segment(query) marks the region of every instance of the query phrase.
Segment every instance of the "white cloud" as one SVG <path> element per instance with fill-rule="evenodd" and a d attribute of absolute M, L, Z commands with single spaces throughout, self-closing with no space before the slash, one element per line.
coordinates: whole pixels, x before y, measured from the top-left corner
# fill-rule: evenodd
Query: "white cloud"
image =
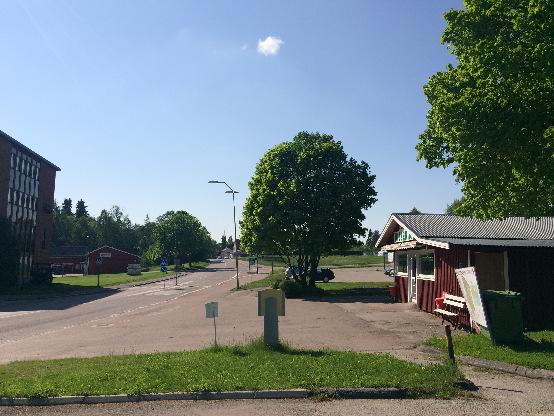
<path fill-rule="evenodd" d="M 258 40 L 257 52 L 266 56 L 272 55 L 276 55 L 280 49 L 282 44 L 284 43 L 280 38 L 272 36 L 268 36 L 263 40 Z"/>

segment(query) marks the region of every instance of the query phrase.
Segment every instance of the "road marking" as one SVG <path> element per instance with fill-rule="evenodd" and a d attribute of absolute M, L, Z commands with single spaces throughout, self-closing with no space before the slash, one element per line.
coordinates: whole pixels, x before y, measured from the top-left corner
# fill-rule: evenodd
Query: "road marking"
<path fill-rule="evenodd" d="M 198 289 L 180 294 L 172 298 L 163 300 L 123 311 L 124 312 L 114 313 L 106 317 L 97 318 L 75 324 L 65 326 L 61 328 L 54 329 L 31 335 L 30 336 L 17 339 L 9 339 L 0 341 L 0 346 L 14 343 L 25 340 L 52 334 L 65 330 L 71 329 L 82 326 L 87 326 L 106 319 L 115 318 L 145 309 L 153 307 L 176 300 L 185 296 L 205 290 L 213 286 L 209 286 L 205 286 Z M 228 282 L 234 280 L 237 275 L 225 280 L 222 283 Z"/>
<path fill-rule="evenodd" d="M 149 294 L 162 291 L 167 290 L 184 285 L 191 283 L 193 283 L 193 281 L 189 281 L 185 282 L 182 282 L 175 286 L 175 285 L 164 288 L 153 289 L 136 293 L 126 294 L 125 297 L 129 297 L 147 294 Z"/>
<path fill-rule="evenodd" d="M 25 316 L 41 312 L 45 311 L 43 310 L 37 310 L 33 311 L 29 311 L 14 313 L 15 314 L 4 315 L 2 314 L 6 314 L 9 312 L 0 312 L 0 319 L 3 319 L 16 317 Z"/>

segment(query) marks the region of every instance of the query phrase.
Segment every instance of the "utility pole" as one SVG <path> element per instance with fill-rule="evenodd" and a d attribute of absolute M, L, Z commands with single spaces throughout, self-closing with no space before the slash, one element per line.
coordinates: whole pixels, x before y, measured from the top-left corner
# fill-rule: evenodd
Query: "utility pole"
<path fill-rule="evenodd" d="M 238 290 L 240 285 L 239 282 L 239 263 L 237 253 L 238 249 L 237 238 L 237 230 L 236 215 L 235 194 L 238 194 L 239 192 L 230 187 L 225 181 L 210 180 L 208 183 L 212 184 L 216 183 L 217 184 L 222 184 L 226 185 L 229 190 L 224 193 L 232 194 L 233 208 L 234 232 L 234 251 L 236 271 L 236 287 Z"/>

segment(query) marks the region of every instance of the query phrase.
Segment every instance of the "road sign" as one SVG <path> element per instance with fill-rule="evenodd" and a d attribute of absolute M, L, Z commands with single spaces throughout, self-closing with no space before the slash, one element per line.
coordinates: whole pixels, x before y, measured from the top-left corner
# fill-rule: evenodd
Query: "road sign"
<path fill-rule="evenodd" d="M 166 272 L 168 271 L 167 266 L 168 264 L 166 259 L 161 259 L 160 264 L 160 268 L 161 272 L 167 273 Z"/>
<path fill-rule="evenodd" d="M 102 257 L 97 257 L 96 259 L 96 263 L 97 265 L 101 265 L 102 263 Z"/>
<path fill-rule="evenodd" d="M 214 318 L 218 317 L 218 302 L 210 302 L 205 304 L 206 316 L 206 318 L 213 318 L 214 330 L 214 345 L 218 346 L 217 345 L 217 334 L 216 319 Z"/>
<path fill-rule="evenodd" d="M 160 272 L 166 273 L 168 271 L 167 266 L 163 265 L 162 265 L 160 269 L 162 271 Z"/>
<path fill-rule="evenodd" d="M 218 317 L 218 302 L 210 302 L 205 304 L 206 314 L 206 318 L 213 318 Z"/>
<path fill-rule="evenodd" d="M 249 266 L 254 265 L 255 265 L 256 261 L 256 259 L 254 258 L 250 258 L 248 259 L 249 265 Z"/>

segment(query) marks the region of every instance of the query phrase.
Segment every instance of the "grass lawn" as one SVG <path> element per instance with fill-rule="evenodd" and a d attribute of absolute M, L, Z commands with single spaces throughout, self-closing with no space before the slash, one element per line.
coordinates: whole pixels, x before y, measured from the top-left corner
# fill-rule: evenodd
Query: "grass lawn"
<path fill-rule="evenodd" d="M 17 295 L 31 296 L 38 295 L 61 295 L 79 291 L 79 292 L 88 290 L 93 291 L 97 284 L 97 275 L 89 275 L 85 276 L 75 276 L 55 277 L 51 285 L 43 286 L 26 286 L 20 289 L 11 289 L 3 291 L 1 295 L 6 295 L 10 296 Z M 120 284 L 136 282 L 140 282 L 173 276 L 173 265 L 168 273 L 164 273 L 158 270 L 144 272 L 138 276 L 131 276 L 125 273 L 113 274 L 100 274 L 100 287 L 108 287 Z M 203 268 L 207 266 L 207 262 L 192 263 L 194 268 Z"/>
<path fill-rule="evenodd" d="M 400 360 L 387 354 L 300 350 L 284 346 L 274 350 L 267 349 L 259 340 L 244 346 L 212 348 L 198 351 L 53 360 L 16 362 L 0 366 L 0 397 L 38 397 L 68 395 L 133 394 L 156 392 L 185 392 L 306 388 L 389 387 L 407 388 L 410 397 L 431 396 L 445 398 L 453 397 L 457 391 L 453 384 L 462 376 L 458 370 L 445 364 L 421 365 Z"/>
<path fill-rule="evenodd" d="M 383 257 L 379 256 L 369 256 L 351 255 L 349 256 L 332 256 L 322 257 L 320 261 L 320 267 L 341 268 L 355 268 L 359 267 L 382 266 L 383 264 Z M 286 264 L 276 257 L 273 262 L 275 267 L 286 267 Z M 272 263 L 271 259 L 265 258 L 260 259 L 260 264 L 270 266 Z M 247 260 L 246 257 L 240 260 Z"/>
<path fill-rule="evenodd" d="M 163 277 L 171 277 L 173 274 L 173 265 L 166 274 L 158 269 L 145 272 L 138 276 L 131 276 L 125 273 L 113 274 L 100 274 L 100 286 L 105 287 L 120 284 L 145 281 L 162 278 Z M 97 275 L 88 275 L 86 276 L 55 277 L 53 281 L 54 284 L 61 283 L 69 285 L 90 286 L 97 286 Z M 199 262 L 195 263 L 192 263 L 193 268 L 203 268 L 207 266 L 208 262 Z"/>
<path fill-rule="evenodd" d="M 331 282 L 325 283 L 321 282 L 317 282 L 315 286 L 323 291 L 314 295 L 321 296 L 360 296 L 383 295 L 387 295 L 387 288 L 392 284 L 388 282 Z M 283 271 L 279 270 L 271 274 L 267 277 L 253 282 L 241 285 L 239 289 L 252 289 L 269 287 L 270 288 L 276 288 L 284 280 Z"/>
<path fill-rule="evenodd" d="M 490 339 L 481 334 L 473 335 L 462 335 L 454 337 L 454 348 L 457 355 L 468 356 L 491 360 L 500 361 L 532 368 L 538 368 L 550 370 L 554 370 L 554 331 L 548 331 L 526 332 L 524 341 L 520 344 L 505 346 L 493 345 Z M 425 344 L 442 349 L 446 351 L 446 339 L 441 337 L 435 337 L 425 341 Z"/>

